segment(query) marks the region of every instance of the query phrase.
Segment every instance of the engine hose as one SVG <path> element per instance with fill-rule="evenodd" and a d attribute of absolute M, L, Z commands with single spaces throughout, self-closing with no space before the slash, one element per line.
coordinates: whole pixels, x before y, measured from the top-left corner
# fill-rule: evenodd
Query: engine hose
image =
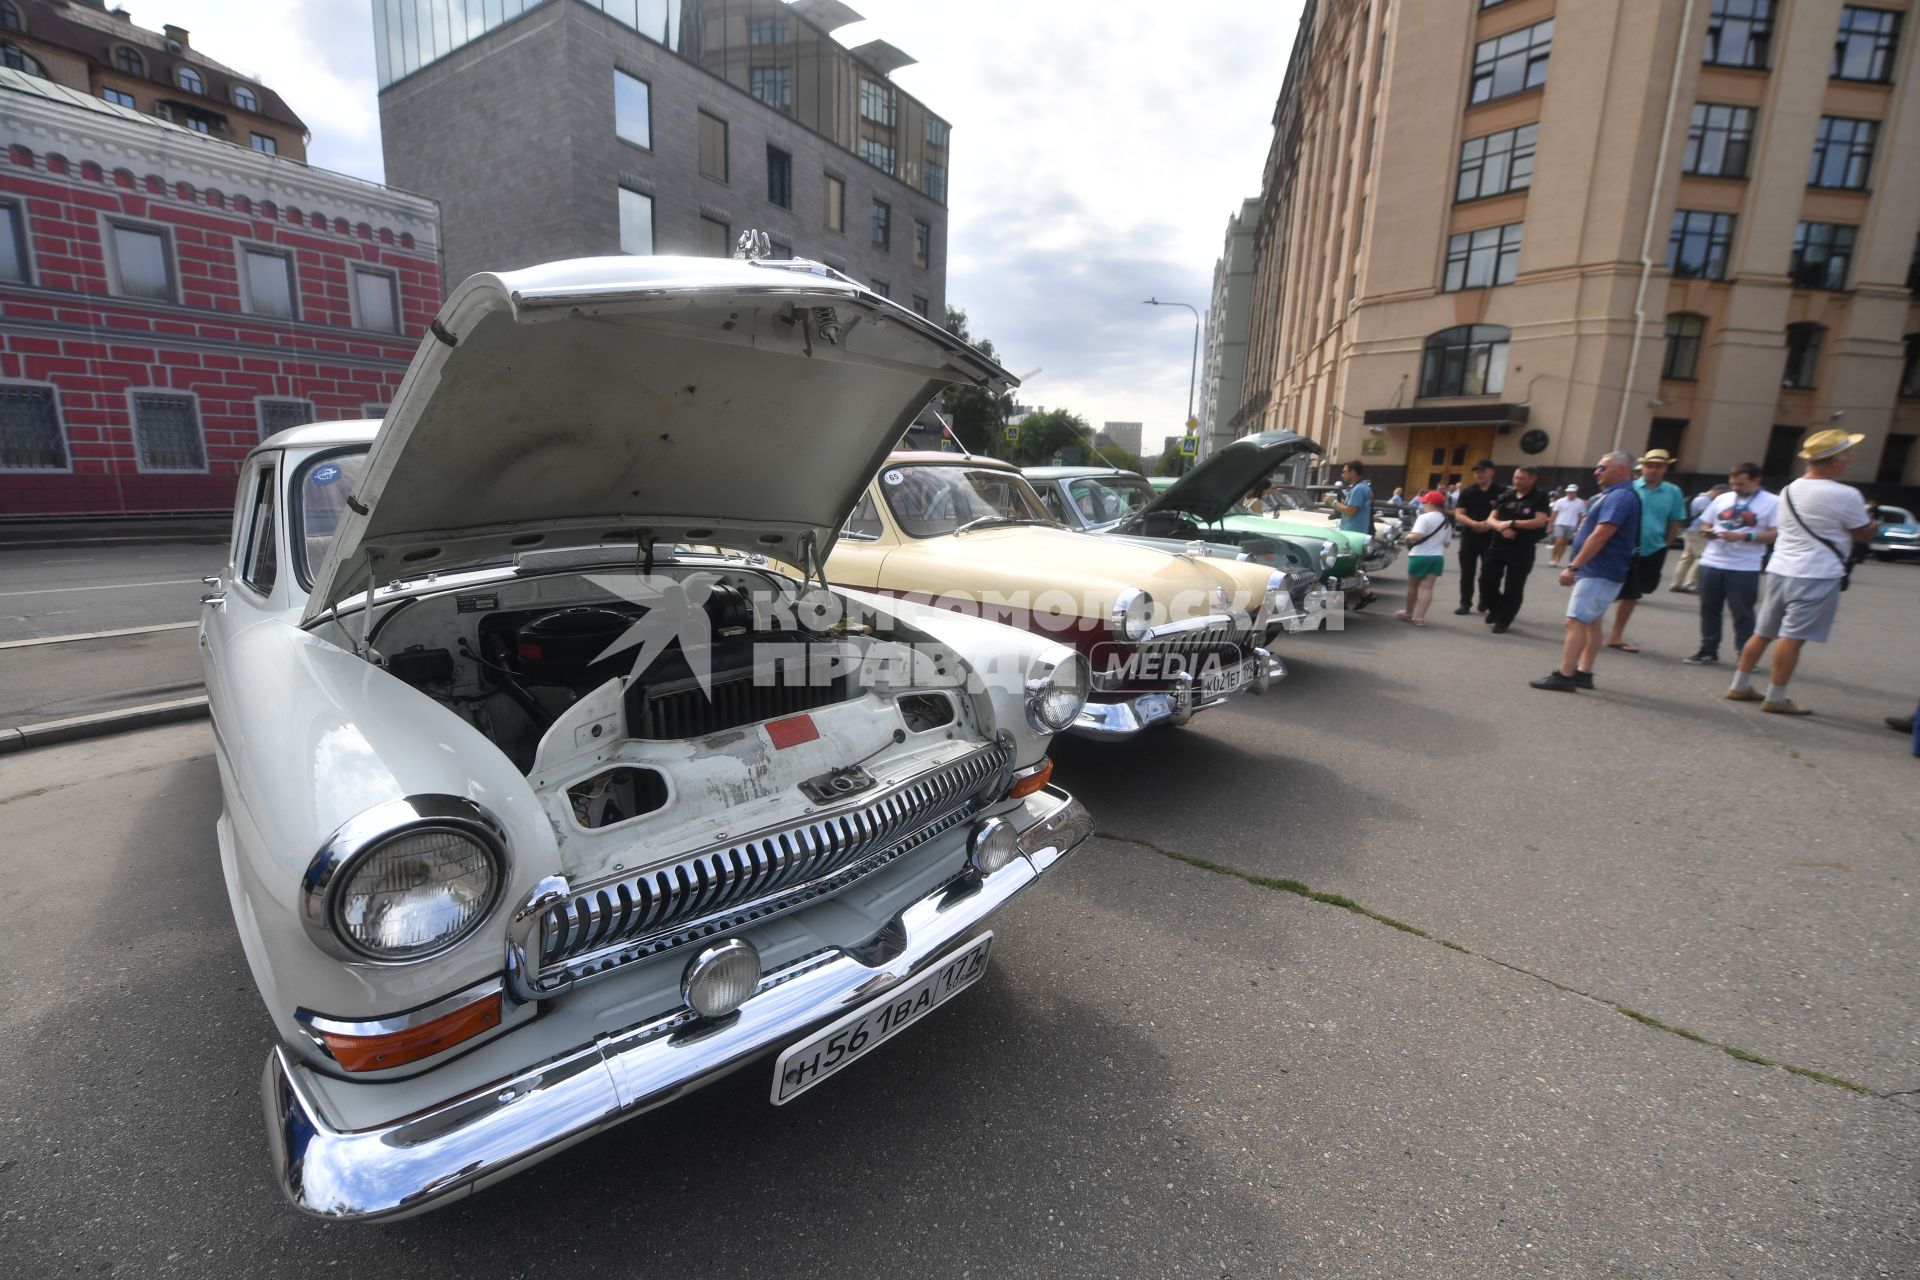
<path fill-rule="evenodd" d="M 485 668 L 490 674 L 495 684 L 513 700 L 525 712 L 536 727 L 543 733 L 552 726 L 556 718 L 548 712 L 514 676 L 507 668 L 500 664 L 481 658 L 470 651 L 464 638 L 459 641 L 462 654 Z"/>

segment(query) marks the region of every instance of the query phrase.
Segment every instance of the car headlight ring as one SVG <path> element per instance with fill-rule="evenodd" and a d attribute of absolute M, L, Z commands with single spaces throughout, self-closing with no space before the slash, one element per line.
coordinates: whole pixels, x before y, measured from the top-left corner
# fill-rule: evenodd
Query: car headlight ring
<path fill-rule="evenodd" d="M 384 803 L 357 816 L 335 832 L 309 865 L 301 887 L 302 916 L 310 938 L 331 954 L 349 962 L 382 965 L 413 964 L 445 953 L 472 936 L 499 905 L 510 877 L 511 861 L 504 827 L 484 808 L 462 797 L 424 794 Z"/>
<path fill-rule="evenodd" d="M 1145 639 L 1151 628 L 1153 598 L 1144 591 L 1136 588 L 1127 588 L 1117 596 L 1110 617 L 1112 628 L 1121 639 L 1130 642 L 1138 642 Z"/>
<path fill-rule="evenodd" d="M 1077 652 L 1062 646 L 1057 646 L 1036 660 L 1028 675 L 1026 703 L 1029 723 L 1036 732 L 1047 734 L 1056 733 L 1072 725 L 1087 702 L 1091 687 L 1091 671 L 1086 659 Z"/>
<path fill-rule="evenodd" d="M 1320 549 L 1319 560 L 1322 570 L 1332 569 L 1338 558 L 1338 554 L 1335 544 L 1331 541 L 1323 541 Z"/>
<path fill-rule="evenodd" d="M 1290 601 L 1287 576 L 1275 570 L 1268 575 L 1262 619 L 1268 618 L 1279 612 L 1285 612 L 1290 606 Z"/>

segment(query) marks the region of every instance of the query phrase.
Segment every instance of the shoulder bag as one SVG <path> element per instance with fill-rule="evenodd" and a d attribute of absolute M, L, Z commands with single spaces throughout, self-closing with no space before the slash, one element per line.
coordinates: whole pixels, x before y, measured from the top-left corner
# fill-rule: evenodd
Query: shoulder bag
<path fill-rule="evenodd" d="M 1799 514 L 1790 493 L 1790 486 L 1782 488 L 1781 495 L 1794 519 L 1807 534 L 1839 558 L 1843 567 L 1843 573 L 1840 580 L 1839 590 L 1843 592 L 1849 589 L 1852 563 L 1851 559 L 1832 543 L 1822 536 L 1813 531 Z"/>

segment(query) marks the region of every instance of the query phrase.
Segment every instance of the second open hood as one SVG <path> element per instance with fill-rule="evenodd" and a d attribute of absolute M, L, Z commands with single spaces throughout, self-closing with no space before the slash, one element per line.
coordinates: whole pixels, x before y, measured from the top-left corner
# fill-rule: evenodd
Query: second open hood
<path fill-rule="evenodd" d="M 1324 451 L 1319 444 L 1288 430 L 1278 430 L 1241 437 L 1214 451 L 1146 507 L 1122 522 L 1118 529 L 1129 532 L 1153 512 L 1177 512 L 1196 517 L 1203 523 L 1217 521 L 1254 486 L 1290 458 L 1305 453 L 1318 454 Z"/>

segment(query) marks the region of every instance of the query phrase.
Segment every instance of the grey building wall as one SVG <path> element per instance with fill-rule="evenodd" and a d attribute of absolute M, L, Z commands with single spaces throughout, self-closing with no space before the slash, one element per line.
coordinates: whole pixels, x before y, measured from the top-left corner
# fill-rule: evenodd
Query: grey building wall
<path fill-rule="evenodd" d="M 393 184 L 440 200 L 449 286 L 475 271 L 512 269 L 563 257 L 619 253 L 618 188 L 624 184 L 653 197 L 657 254 L 697 254 L 703 215 L 727 222 L 734 237 L 747 228 L 763 230 L 798 256 L 823 261 L 864 284 L 885 281 L 892 299 L 905 307 L 922 294 L 935 321 L 944 318 L 947 216 L 942 206 L 675 54 L 581 4 L 544 4 L 383 91 L 379 98 L 387 178 Z M 617 68 L 650 84 L 652 149 L 628 144 L 614 133 L 613 73 Z M 699 173 L 698 114 L 701 110 L 728 122 L 729 180 L 723 183 Z M 768 143 L 792 154 L 793 206 L 785 210 L 767 200 Z M 845 231 L 826 227 L 826 175 L 845 183 Z M 871 244 L 871 208 L 876 197 L 891 206 L 891 247 Z M 929 224 L 932 243 L 928 268 L 913 263 L 915 219 Z"/>
<path fill-rule="evenodd" d="M 1199 416 L 1200 450 L 1203 456 L 1235 438 L 1231 422 L 1242 401 L 1242 387 L 1250 329 L 1254 268 L 1254 242 L 1262 201 L 1252 197 L 1229 219 L 1221 258 L 1216 263 L 1212 298 L 1206 325 L 1206 360 Z"/>

